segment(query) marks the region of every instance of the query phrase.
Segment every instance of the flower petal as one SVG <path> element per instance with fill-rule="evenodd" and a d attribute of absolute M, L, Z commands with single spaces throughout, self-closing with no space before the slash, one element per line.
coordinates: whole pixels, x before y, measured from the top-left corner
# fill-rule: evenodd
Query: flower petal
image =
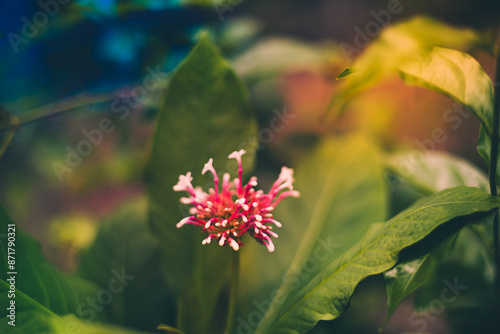
<path fill-rule="evenodd" d="M 229 243 L 232 248 L 236 251 L 240 250 L 239 249 L 239 245 L 234 239 L 230 238 L 228 239 L 229 241 Z"/>

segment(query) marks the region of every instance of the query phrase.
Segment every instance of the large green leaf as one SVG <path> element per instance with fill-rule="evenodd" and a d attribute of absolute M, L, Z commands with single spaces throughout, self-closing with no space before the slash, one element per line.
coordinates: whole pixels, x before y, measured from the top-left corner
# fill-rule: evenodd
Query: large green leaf
<path fill-rule="evenodd" d="M 113 301 L 106 309 L 107 318 L 109 322 L 129 327 L 153 330 L 161 323 L 174 323 L 175 310 L 173 301 L 168 292 L 162 278 L 161 263 L 158 243 L 151 233 L 147 225 L 147 202 L 143 199 L 137 199 L 132 202 L 128 203 L 112 217 L 101 224 L 95 241 L 82 255 L 78 271 L 78 275 L 95 283 L 106 290 L 114 276 L 113 273 L 124 271 L 127 276 L 126 286 L 113 296 Z"/>
<path fill-rule="evenodd" d="M 56 315 L 37 310 L 27 310 L 16 314 L 16 327 L 9 325 L 4 319 L 0 320 L 0 329 L 1 333 L 8 334 L 57 334 L 61 333 L 68 334 L 78 333 L 87 334 L 148 334 L 148 333 L 116 326 L 85 322 L 78 318 L 72 314 L 60 317 Z"/>
<path fill-rule="evenodd" d="M 493 112 L 494 92 L 491 80 L 477 61 L 468 54 L 454 50 L 436 47 L 421 52 L 417 57 L 409 57 L 399 64 L 397 68 L 403 80 L 408 84 L 415 85 L 435 91 L 451 97 L 461 103 L 477 116 L 482 123 L 478 144 L 478 151 L 488 165 L 490 161 L 491 135 L 493 124 Z M 500 174 L 497 169 L 497 180 L 500 185 Z"/>
<path fill-rule="evenodd" d="M 390 171 L 397 175 L 398 180 L 425 195 L 429 195 L 438 191 L 458 186 L 466 186 L 477 187 L 485 192 L 489 192 L 489 183 L 488 178 L 485 173 L 469 162 L 461 158 L 457 157 L 445 152 L 433 151 L 412 151 L 410 152 L 399 152 L 389 154 L 385 160 Z M 469 226 L 476 234 L 483 235 L 489 234 L 485 230 L 484 224 L 476 225 Z"/>
<path fill-rule="evenodd" d="M 200 230 L 194 226 L 186 226 L 178 230 L 175 225 L 188 213 L 186 207 L 179 204 L 180 194 L 173 191 L 172 187 L 177 183 L 179 175 L 192 171 L 195 185 L 205 186 L 210 184 L 211 177 L 201 177 L 201 170 L 209 158 L 214 158 L 214 166 L 221 177 L 224 171 L 237 172 L 234 160 L 229 161 L 227 157 L 231 152 L 243 148 L 247 150 L 247 154 L 243 156 L 244 169 L 251 168 L 256 146 L 256 126 L 245 89 L 231 67 L 222 57 L 220 53 L 204 35 L 185 61 L 181 64 L 172 77 L 163 108 L 158 118 L 151 156 L 147 169 L 146 181 L 150 204 L 150 225 L 159 241 L 163 259 L 163 265 L 168 282 L 180 293 L 179 328 L 187 333 L 207 333 L 212 319 L 217 319 L 214 314 L 217 299 L 228 283 L 230 268 L 230 261 L 233 250 L 213 244 L 203 246 Z"/>
<path fill-rule="evenodd" d="M 294 188 L 300 191 L 301 198 L 283 201 L 275 210 L 275 216 L 283 225 L 275 242 L 277 251 L 271 256 L 264 258 L 256 247 L 249 248 L 242 253 L 243 272 L 245 291 L 240 294 L 248 302 L 241 307 L 244 319 L 256 311 L 264 313 L 253 301 L 270 300 L 271 290 L 283 281 L 280 291 L 286 291 L 299 284 L 304 284 L 316 274 L 319 269 L 358 242 L 372 223 L 385 220 L 387 216 L 387 194 L 383 164 L 380 151 L 372 141 L 360 135 L 351 135 L 339 138 L 327 138 L 305 157 L 295 169 L 295 177 Z M 290 267 L 284 279 L 283 273 Z"/>
<path fill-rule="evenodd" d="M 465 160 L 453 156 L 447 153 L 432 151 L 426 152 L 414 151 L 410 152 L 391 154 L 387 159 L 388 167 L 401 179 L 425 194 L 431 194 L 441 190 L 457 186 L 473 186 L 479 188 L 486 192 L 490 191 L 487 177 L 478 169 Z M 384 273 L 388 298 L 388 308 L 387 321 L 401 301 L 416 290 L 434 276 L 440 264 L 451 251 L 458 232 L 445 240 L 430 251 L 421 256 L 401 261 L 391 270 Z M 468 225 L 473 232 L 483 233 L 483 227 L 478 225 Z M 470 233 L 462 231 L 460 235 L 460 240 L 464 240 L 464 235 L 469 237 Z M 469 243 L 476 243 L 476 238 L 470 238 Z"/>
<path fill-rule="evenodd" d="M 475 218 L 468 217 L 467 226 L 452 234 L 436 245 L 436 241 L 432 240 L 417 247 L 413 246 L 402 255 L 394 268 L 384 273 L 388 299 L 388 313 L 386 317 L 386 322 L 401 301 L 411 294 L 416 291 L 416 296 L 414 300 L 414 306 L 417 311 L 422 312 L 436 307 L 436 297 L 440 297 L 445 308 L 468 307 L 475 307 L 483 305 L 489 299 L 485 297 L 485 290 L 492 286 L 493 272 L 494 265 L 492 255 L 488 253 L 488 249 L 484 243 L 484 237 L 492 239 L 486 235 L 482 236 L 478 231 L 482 232 L 487 227 L 491 232 L 491 225 L 495 212 L 491 212 L 485 215 L 479 215 Z M 443 297 L 443 286 L 447 286 L 446 282 L 453 281 L 454 276 L 459 278 L 461 287 L 466 286 L 468 291 L 453 292 L 460 299 L 447 295 Z"/>
<path fill-rule="evenodd" d="M 463 50 L 467 50 L 483 41 L 471 29 L 459 29 L 426 17 L 417 17 L 410 20 L 389 26 L 384 29 L 378 38 L 373 41 L 356 60 L 352 67 L 357 71 L 344 79 L 332 102 L 335 107 L 342 109 L 357 95 L 372 87 L 389 76 L 397 72 L 399 65 L 408 58 L 416 56 L 423 50 L 435 46 L 439 46 Z M 342 43 L 342 47 L 347 56 L 352 56 L 353 46 Z M 370 38 L 366 37 L 364 43 L 370 42 Z M 357 36 L 358 40 L 363 36 Z"/>
<path fill-rule="evenodd" d="M 427 195 L 448 188 L 459 186 L 464 186 L 478 187 L 487 193 L 489 190 L 489 182 L 487 176 L 480 170 L 467 161 L 444 152 L 430 151 L 425 152 L 419 151 L 414 151 L 410 152 L 401 152 L 390 154 L 386 160 L 389 169 L 405 181 L 421 192 Z"/>
<path fill-rule="evenodd" d="M 397 67 L 403 80 L 408 84 L 422 87 L 448 95 L 461 103 L 477 116 L 485 126 L 488 133 L 491 133 L 493 116 L 493 86 L 489 77 L 478 62 L 468 54 L 454 50 L 437 47 L 433 47 L 432 49 L 426 50 L 419 55 L 406 60 Z"/>
<path fill-rule="evenodd" d="M 355 288 L 360 281 L 368 276 L 384 272 L 396 264 L 399 252 L 403 249 L 421 240 L 438 227 L 454 218 L 491 210 L 500 206 L 500 199 L 491 196 L 476 188 L 466 187 L 457 187 L 441 191 L 420 200 L 384 224 L 376 231 L 363 238 L 360 242 L 330 264 L 322 269 L 311 281 L 285 296 L 278 296 L 281 300 L 275 299 L 274 303 L 259 327 L 257 333 L 302 333 L 312 328 L 318 321 L 334 319 L 344 312 L 348 306 L 348 302 Z"/>
<path fill-rule="evenodd" d="M 356 243 L 366 232 L 369 226 L 373 223 L 385 220 L 387 216 L 387 192 L 382 158 L 381 153 L 377 147 L 370 139 L 360 135 L 353 135 L 343 138 L 326 140 L 298 167 L 296 187 L 301 191 L 301 198 L 299 204 L 289 201 L 277 210 L 292 223 L 304 225 L 308 220 L 307 230 L 301 235 L 302 239 L 293 260 L 292 266 L 301 266 L 305 260 L 322 249 L 325 242 L 336 244 L 334 253 L 323 261 L 330 262 L 332 258 L 342 253 Z"/>
<path fill-rule="evenodd" d="M 92 321 L 104 318 L 104 311 L 117 295 L 110 291 L 109 284 L 104 288 L 100 288 L 96 285 L 79 277 L 66 275 L 54 268 L 45 258 L 37 241 L 23 232 L 11 221 L 2 207 L 0 207 L 0 230 L 7 232 L 0 235 L 0 294 L 4 297 L 0 298 L 0 332 L 5 334 L 46 333 L 70 333 L 103 334 L 119 333 L 132 334 L 147 334 L 123 328 L 99 324 Z M 8 257 L 9 248 L 15 249 L 15 261 L 14 268 L 10 268 Z M 15 326 L 11 326 L 13 318 L 9 317 L 11 300 L 15 300 Z M 7 294 L 11 289 L 11 276 L 15 276 L 15 298 L 8 298 Z M 6 233 L 14 233 L 9 229 L 14 224 L 15 228 L 15 244 L 10 246 L 8 237 L 14 237 Z M 118 281 L 115 277 L 113 287 L 118 288 Z M 17 274 L 6 274 L 13 271 Z"/>
<path fill-rule="evenodd" d="M 492 243 L 492 237 L 491 233 L 494 214 L 493 211 L 481 219 L 479 219 L 460 231 L 449 256 L 444 260 L 430 280 L 423 285 L 417 292 L 414 301 L 414 306 L 417 311 L 425 311 L 437 307 L 433 300 L 442 292 L 444 280 L 451 281 L 457 276 L 461 285 L 466 285 L 467 289 L 461 292 L 460 297 L 453 301 L 453 303 L 447 303 L 445 308 L 461 308 L 480 307 L 492 302 L 492 295 L 494 276 L 494 262 L 492 249 L 487 246 Z"/>
<path fill-rule="evenodd" d="M 64 315 L 70 313 L 76 314 L 86 321 L 102 319 L 104 315 L 101 311 L 106 306 L 99 302 L 104 297 L 97 285 L 80 278 L 64 274 L 55 268 L 47 261 L 42 252 L 39 243 L 33 238 L 22 231 L 15 224 L 15 242 L 9 246 L 8 237 L 7 232 L 12 233 L 8 228 L 12 222 L 4 210 L 0 206 L 0 226 L 2 233 L 0 240 L 0 294 L 4 297 L 0 298 L 0 321 L 7 321 L 7 309 L 11 299 L 5 297 L 11 285 L 7 280 L 15 275 L 15 299 L 16 313 L 33 310 L 52 315 Z M 14 256 L 16 261 L 13 269 L 8 262 L 9 248 L 15 250 Z M 89 298 L 95 300 L 97 307 L 93 308 L 88 302 Z M 8 274 L 8 272 L 15 272 L 18 274 Z"/>
<path fill-rule="evenodd" d="M 386 284 L 388 311 L 386 318 L 387 321 L 400 303 L 402 301 L 426 282 L 434 275 L 441 263 L 449 253 L 457 236 L 456 232 L 440 243 L 437 247 L 426 254 L 418 258 L 399 262 L 397 266 L 388 271 L 384 272 L 384 276 Z"/>

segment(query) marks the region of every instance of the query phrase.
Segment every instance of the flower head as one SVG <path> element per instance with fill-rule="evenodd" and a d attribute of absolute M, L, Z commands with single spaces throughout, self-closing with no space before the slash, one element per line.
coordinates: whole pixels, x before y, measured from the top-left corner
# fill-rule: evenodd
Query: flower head
<path fill-rule="evenodd" d="M 275 250 L 271 237 L 277 238 L 279 236 L 273 231 L 273 227 L 281 227 L 280 223 L 274 219 L 272 213 L 274 209 L 282 199 L 289 196 L 298 197 L 300 192 L 293 190 L 293 170 L 284 166 L 279 176 L 267 194 L 260 190 L 255 190 L 257 183 L 257 177 L 252 177 L 245 186 L 242 182 L 242 169 L 241 156 L 245 153 L 244 149 L 230 154 L 228 158 L 236 159 L 238 164 L 238 177 L 231 181 L 229 173 L 225 173 L 222 178 L 222 189 L 219 189 L 219 178 L 213 166 L 213 159 L 210 159 L 204 167 L 201 173 L 211 172 L 214 178 L 214 188 L 210 188 L 206 194 L 200 187 L 194 188 L 191 183 L 192 179 L 190 171 L 185 175 L 180 175 L 178 183 L 173 187 L 174 191 L 185 191 L 189 195 L 180 199 L 181 203 L 192 205 L 190 212 L 191 216 L 184 218 L 177 225 L 178 229 L 186 224 L 201 226 L 203 232 L 209 234 L 201 243 L 206 244 L 215 241 L 221 246 L 230 245 L 236 252 L 243 244 L 241 240 L 244 235 L 249 234 L 258 242 L 266 246 L 271 253 Z"/>

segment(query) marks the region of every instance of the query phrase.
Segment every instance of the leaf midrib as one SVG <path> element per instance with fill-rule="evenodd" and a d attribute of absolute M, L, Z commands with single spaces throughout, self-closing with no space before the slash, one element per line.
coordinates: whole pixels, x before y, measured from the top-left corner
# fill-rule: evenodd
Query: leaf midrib
<path fill-rule="evenodd" d="M 314 207 L 313 212 L 313 216 L 310 221 L 309 226 L 314 226 L 319 225 L 319 222 L 324 220 L 328 214 L 330 207 L 327 203 L 333 203 L 339 195 L 341 187 L 345 183 L 346 177 L 339 177 L 339 175 L 335 174 L 336 168 L 330 167 L 326 181 L 319 197 L 320 199 Z M 311 251 L 312 247 L 311 246 L 312 242 L 309 242 L 309 244 L 305 246 L 301 243 L 296 253 L 297 254 L 305 254 L 304 248 L 308 250 L 307 254 Z M 290 268 L 297 266 L 304 260 L 304 256 L 293 258 Z M 314 232 L 310 232 L 309 234 L 318 236 L 321 231 L 320 227 L 316 227 Z M 330 198 L 330 196 L 326 196 L 330 189 L 335 189 L 329 193 L 333 193 L 334 199 L 332 200 L 323 200 L 326 198 Z M 316 240 L 308 235 L 307 231 L 302 240 Z M 351 171 L 347 168 L 342 170 L 342 175 L 346 175 Z M 334 183 L 338 183 L 339 187 L 326 186 Z M 352 159 L 345 165 L 351 165 L 353 159 Z M 340 182 L 334 182 L 334 179 L 340 179 Z M 337 150 L 342 152 L 342 146 Z M 337 161 L 341 158 L 336 158 L 335 161 Z M 332 166 L 334 166 L 335 162 L 332 162 Z M 282 287 L 278 290 L 282 292 Z M 289 287 L 283 286 L 283 289 Z"/>
<path fill-rule="evenodd" d="M 320 222 L 325 220 L 331 207 L 327 203 L 334 203 L 338 197 L 342 186 L 347 178 L 345 177 L 339 177 L 339 175 L 335 173 L 336 169 L 330 166 L 330 169 L 317 203 L 313 209 L 313 215 L 310 221 L 309 226 L 315 227 L 313 231 L 309 233 L 311 236 L 306 232 L 302 240 L 314 240 L 312 237 L 313 233 L 316 237 L 321 231 L 320 227 Z M 297 254 L 303 254 L 305 250 L 311 250 L 314 243 L 310 241 L 305 245 L 301 243 L 297 251 Z M 291 266 L 297 265 L 303 260 L 304 256 L 298 257 L 292 261 Z M 351 170 L 344 169 L 342 173 L 344 176 Z M 333 195 L 333 200 L 325 200 L 332 197 L 326 195 L 329 193 Z M 338 187 L 327 186 L 335 183 L 338 183 Z M 339 178 L 340 182 L 333 182 Z M 351 161 L 346 165 L 349 165 L 353 162 Z M 329 192 L 330 188 L 335 190 Z M 334 166 L 335 162 L 332 162 L 332 166 Z M 340 160 L 337 157 L 335 161 Z"/>
<path fill-rule="evenodd" d="M 58 317 L 58 315 L 54 313 L 49 309 L 41 304 L 31 297 L 16 288 L 15 290 L 16 292 L 16 297 L 19 296 L 23 298 L 38 309 L 51 315 Z M 10 286 L 4 279 L 0 280 L 0 285 L 3 285 L 8 290 Z"/>

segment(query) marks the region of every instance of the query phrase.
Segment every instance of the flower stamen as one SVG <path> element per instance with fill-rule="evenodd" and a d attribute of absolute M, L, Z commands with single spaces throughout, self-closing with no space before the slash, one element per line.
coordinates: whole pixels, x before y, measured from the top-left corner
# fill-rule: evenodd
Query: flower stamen
<path fill-rule="evenodd" d="M 202 226 L 202 231 L 209 234 L 202 242 L 203 245 L 208 244 L 215 239 L 220 246 L 228 246 L 237 252 L 243 244 L 242 238 L 245 234 L 249 234 L 258 242 L 266 246 L 269 252 L 273 252 L 275 247 L 270 237 L 278 238 L 278 234 L 271 230 L 273 226 L 282 227 L 281 223 L 275 220 L 272 213 L 277 204 L 283 199 L 290 196 L 295 197 L 299 196 L 299 192 L 293 189 L 293 170 L 284 166 L 279 176 L 272 186 L 270 192 L 266 194 L 261 190 L 255 190 L 257 183 L 257 177 L 251 177 L 247 184 L 243 186 L 242 177 L 242 167 L 241 158 L 245 151 L 241 150 L 232 153 L 227 157 L 236 159 L 238 164 L 238 177 L 232 180 L 227 172 L 222 176 L 222 189 L 220 193 L 218 186 L 219 180 L 211 158 L 205 165 L 201 173 L 212 172 L 214 179 L 214 188 L 210 188 L 206 194 L 200 187 L 193 188 L 191 172 L 180 176 L 177 184 L 173 187 L 174 191 L 186 191 L 189 197 L 181 197 L 180 202 L 192 206 L 189 210 L 190 216 L 183 219 L 177 224 L 178 229 L 187 224 Z"/>

